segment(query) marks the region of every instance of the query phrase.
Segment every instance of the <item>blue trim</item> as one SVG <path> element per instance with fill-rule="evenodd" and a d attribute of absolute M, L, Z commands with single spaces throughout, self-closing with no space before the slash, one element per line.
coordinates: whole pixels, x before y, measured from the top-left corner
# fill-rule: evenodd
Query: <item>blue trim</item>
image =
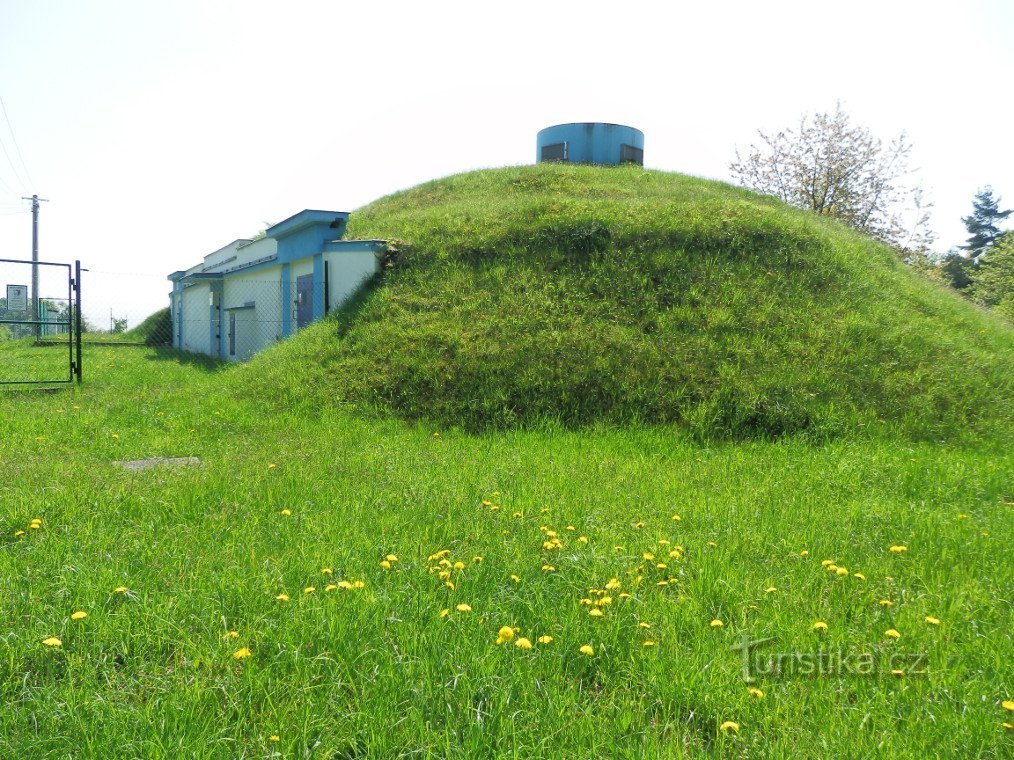
<path fill-rule="evenodd" d="M 312 311 L 312 320 L 316 321 L 324 316 L 324 269 L 323 254 L 317 254 L 313 256 L 313 270 Z"/>
<path fill-rule="evenodd" d="M 292 333 L 291 318 L 291 280 L 290 267 L 288 263 L 282 264 L 281 281 L 281 296 L 280 300 L 281 306 L 282 337 L 287 338 Z"/>
<path fill-rule="evenodd" d="M 341 212 L 305 209 L 268 228 L 264 233 L 269 237 L 277 239 L 283 238 L 307 226 L 324 224 L 328 225 L 335 224 L 335 228 L 348 222 L 349 212 Z"/>

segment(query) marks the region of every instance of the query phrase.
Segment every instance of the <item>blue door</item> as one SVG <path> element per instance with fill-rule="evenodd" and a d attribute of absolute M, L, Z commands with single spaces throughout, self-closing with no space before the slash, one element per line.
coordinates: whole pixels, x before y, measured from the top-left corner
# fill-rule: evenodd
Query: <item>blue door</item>
<path fill-rule="evenodd" d="M 313 275 L 311 274 L 297 277 L 296 287 L 297 295 L 296 299 L 297 305 L 297 329 L 304 327 L 312 321 L 313 315 L 312 305 L 313 287 Z"/>

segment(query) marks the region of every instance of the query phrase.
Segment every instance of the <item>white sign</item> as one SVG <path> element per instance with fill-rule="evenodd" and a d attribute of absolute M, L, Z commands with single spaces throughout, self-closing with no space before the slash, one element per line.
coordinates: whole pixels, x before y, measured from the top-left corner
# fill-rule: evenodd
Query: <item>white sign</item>
<path fill-rule="evenodd" d="M 7 307 L 8 311 L 21 312 L 28 312 L 28 287 L 23 285 L 7 285 Z"/>

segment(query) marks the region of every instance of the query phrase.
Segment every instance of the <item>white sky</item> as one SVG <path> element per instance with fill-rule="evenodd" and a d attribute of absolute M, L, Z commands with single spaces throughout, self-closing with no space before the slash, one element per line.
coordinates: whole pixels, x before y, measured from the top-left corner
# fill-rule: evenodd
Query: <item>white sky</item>
<path fill-rule="evenodd" d="M 645 165 L 724 180 L 735 149 L 755 140 L 755 130 L 793 125 L 803 111 L 830 110 L 838 99 L 854 120 L 886 139 L 905 129 L 914 145 L 913 165 L 933 202 L 938 250 L 961 243 L 966 235 L 959 219 L 970 211 L 973 192 L 988 183 L 1014 206 L 1014 2 L 214 2 L 213 0 L 0 0 L 0 91 L 32 181 L 17 174 L 0 151 L 0 259 L 30 257 L 30 217 L 18 197 L 36 192 L 52 201 L 41 209 L 41 258 L 50 260 L 82 259 L 92 308 L 118 306 L 132 321 L 166 304 L 166 274 L 307 207 L 349 211 L 387 193 L 460 170 L 534 162 L 536 131 L 561 121 L 614 121 L 645 131 Z M 0 137 L 20 175 L 25 174 L 0 114 Z"/>

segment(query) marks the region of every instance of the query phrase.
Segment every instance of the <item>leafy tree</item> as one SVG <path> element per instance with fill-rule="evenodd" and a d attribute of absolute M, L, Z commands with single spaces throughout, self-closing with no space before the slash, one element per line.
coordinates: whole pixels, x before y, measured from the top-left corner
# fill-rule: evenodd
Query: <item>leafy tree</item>
<path fill-rule="evenodd" d="M 930 203 L 926 202 L 920 188 L 907 186 L 903 180 L 909 173 L 908 166 L 911 149 L 904 132 L 885 145 L 865 128 L 853 124 L 838 103 L 835 112 L 801 116 L 798 129 L 786 129 L 771 135 L 759 130 L 760 145 L 751 145 L 745 156 L 736 151 L 736 160 L 730 164 L 730 170 L 740 183 L 757 191 L 775 196 L 794 206 L 839 219 L 851 227 L 908 253 L 925 251 L 934 238 L 928 226 Z"/>
<path fill-rule="evenodd" d="M 939 272 L 945 282 L 952 287 L 960 291 L 964 291 L 971 285 L 975 267 L 975 261 L 952 250 L 939 262 Z"/>
<path fill-rule="evenodd" d="M 970 235 L 965 246 L 961 246 L 962 250 L 968 251 L 971 257 L 975 258 L 986 252 L 994 243 L 1001 232 L 998 225 L 1002 222 L 1012 213 L 1011 209 L 999 211 L 999 197 L 994 198 L 992 188 L 988 186 L 977 192 L 973 200 L 973 211 L 971 215 L 961 218 Z"/>
<path fill-rule="evenodd" d="M 971 293 L 973 300 L 985 306 L 990 307 L 1003 314 L 1009 319 L 1014 320 L 1014 232 L 1005 232 L 998 237 L 986 255 L 982 257 L 971 277 Z"/>

